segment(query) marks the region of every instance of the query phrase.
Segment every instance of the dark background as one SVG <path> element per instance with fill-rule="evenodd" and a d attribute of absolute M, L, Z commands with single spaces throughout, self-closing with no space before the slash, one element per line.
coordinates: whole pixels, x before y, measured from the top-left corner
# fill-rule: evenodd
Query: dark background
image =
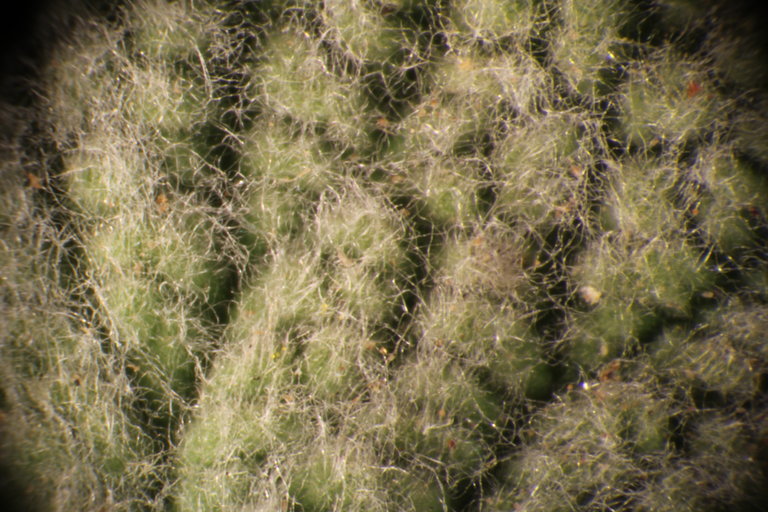
<path fill-rule="evenodd" d="M 50 57 L 51 51 L 56 44 L 70 35 L 75 27 L 74 19 L 97 16 L 107 18 L 116 11 L 118 6 L 131 0 L 6 0 L 0 3 L 0 69 L 0 101 L 4 100 L 12 104 L 33 102 L 31 93 L 36 79 Z"/>

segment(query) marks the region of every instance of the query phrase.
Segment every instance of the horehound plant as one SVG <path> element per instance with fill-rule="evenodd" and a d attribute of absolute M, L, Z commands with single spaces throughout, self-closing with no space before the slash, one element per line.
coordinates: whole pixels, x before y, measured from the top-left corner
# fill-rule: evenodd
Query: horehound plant
<path fill-rule="evenodd" d="M 679 0 L 535 0 L 257 1 L 139 0 L 72 17 L 73 31 L 53 46 L 26 107 L 4 104 L 0 194 L 0 489 L 4 503 L 22 510 L 325 511 L 757 511 L 766 499 L 768 329 L 768 95 L 763 82 L 746 73 L 766 52 L 726 9 Z"/>

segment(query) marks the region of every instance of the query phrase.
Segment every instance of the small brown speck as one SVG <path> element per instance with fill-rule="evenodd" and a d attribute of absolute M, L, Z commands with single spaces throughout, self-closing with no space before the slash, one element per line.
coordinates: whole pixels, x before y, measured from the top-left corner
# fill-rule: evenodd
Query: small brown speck
<path fill-rule="evenodd" d="M 156 197 L 155 201 L 157 208 L 158 212 L 162 214 L 167 212 L 169 207 L 168 203 L 168 199 L 165 194 L 161 193 Z"/>
<path fill-rule="evenodd" d="M 40 178 L 36 175 L 27 171 L 26 175 L 29 188 L 36 189 L 43 189 L 42 183 Z"/>

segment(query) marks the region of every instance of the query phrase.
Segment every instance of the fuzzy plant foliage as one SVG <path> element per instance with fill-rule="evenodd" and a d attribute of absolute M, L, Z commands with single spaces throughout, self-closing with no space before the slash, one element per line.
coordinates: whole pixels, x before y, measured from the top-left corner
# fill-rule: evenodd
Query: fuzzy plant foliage
<path fill-rule="evenodd" d="M 25 103 L 0 102 L 0 499 L 14 509 L 40 511 L 276 511 L 309 512 L 758 511 L 768 497 L 768 338 L 768 97 L 760 58 L 768 50 L 727 10 L 713 2 L 600 0 L 232 0 L 139 0 L 68 14 L 68 31 L 52 43 Z"/>

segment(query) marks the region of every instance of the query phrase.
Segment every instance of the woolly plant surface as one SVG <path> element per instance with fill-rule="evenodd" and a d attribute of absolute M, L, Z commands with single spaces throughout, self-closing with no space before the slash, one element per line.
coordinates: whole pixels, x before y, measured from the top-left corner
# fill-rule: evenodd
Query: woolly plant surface
<path fill-rule="evenodd" d="M 69 31 L 52 43 L 25 102 L 3 101 L 0 184 L 0 489 L 3 501 L 22 510 L 155 511 L 757 511 L 767 499 L 768 375 L 768 89 L 744 73 L 766 51 L 730 11 L 679 0 L 632 2 L 624 0 L 138 1 L 64 14 Z"/>

